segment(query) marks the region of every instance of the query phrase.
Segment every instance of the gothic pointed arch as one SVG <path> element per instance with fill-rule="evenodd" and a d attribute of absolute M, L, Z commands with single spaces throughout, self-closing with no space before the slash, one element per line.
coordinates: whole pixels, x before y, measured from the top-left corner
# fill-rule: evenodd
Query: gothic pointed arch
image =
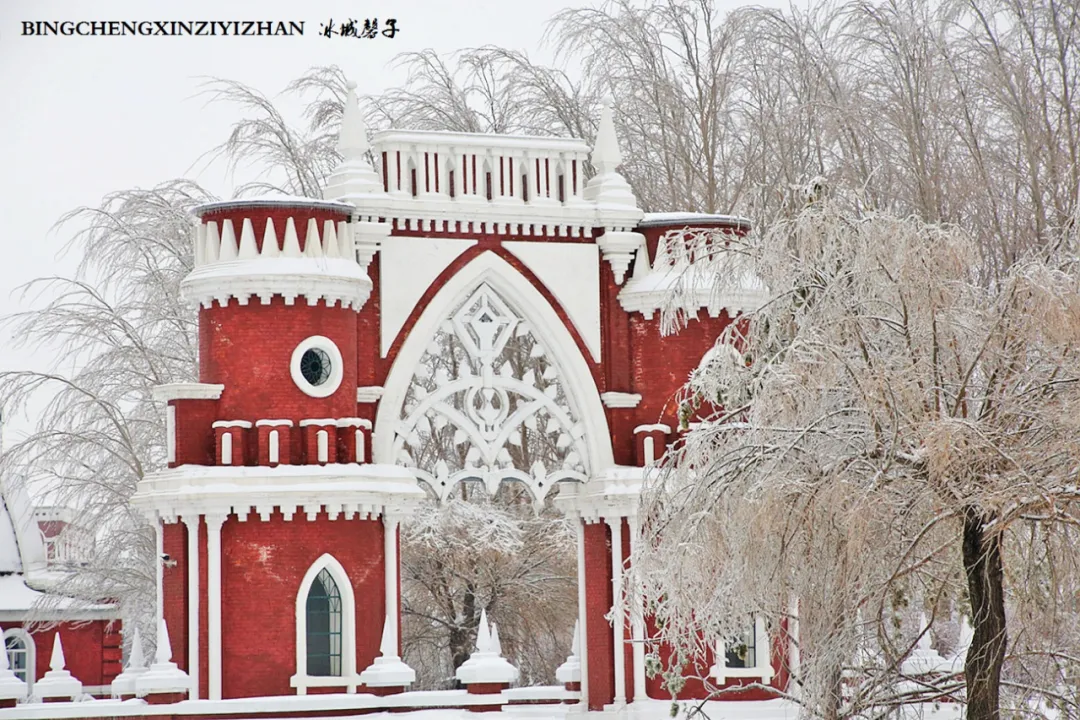
<path fill-rule="evenodd" d="M 490 251 L 476 257 L 445 283 L 421 314 L 394 360 L 376 416 L 374 447 L 375 462 L 408 466 L 442 499 L 462 480 L 482 480 L 493 494 L 503 479 L 523 481 L 538 502 L 559 481 L 583 481 L 614 464 L 606 416 L 589 367 L 568 329 L 545 297 L 507 261 Z"/>
<path fill-rule="evenodd" d="M 338 560 L 328 553 L 318 558 L 308 569 L 299 587 L 296 598 L 296 673 L 291 679 L 291 684 L 303 695 L 309 687 L 335 687 L 346 686 L 355 690 L 356 682 L 355 601 L 352 585 L 344 568 Z"/>

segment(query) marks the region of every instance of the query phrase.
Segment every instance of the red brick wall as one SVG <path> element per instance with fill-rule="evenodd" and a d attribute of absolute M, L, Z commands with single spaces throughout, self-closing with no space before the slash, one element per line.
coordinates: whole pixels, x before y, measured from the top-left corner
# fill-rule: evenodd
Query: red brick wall
<path fill-rule="evenodd" d="M 603 521 L 585 525 L 586 627 L 588 675 L 588 702 L 590 710 L 599 710 L 614 700 L 613 645 L 612 626 L 605 617 L 612 607 L 611 560 L 611 538 L 607 525 Z"/>
<path fill-rule="evenodd" d="M 324 300 L 311 307 L 302 296 L 291 306 L 286 306 L 281 296 L 275 296 L 270 305 L 263 305 L 256 299 L 242 307 L 233 298 L 224 309 L 216 303 L 212 308 L 199 310 L 199 334 L 200 382 L 226 385 L 217 409 L 219 420 L 291 419 L 296 423 L 303 418 L 336 418 L 353 416 L 356 409 L 357 329 L 356 312 L 339 306 L 327 307 Z M 321 335 L 333 340 L 343 356 L 344 376 L 339 389 L 328 398 L 309 397 L 293 382 L 290 367 L 292 353 L 299 343 L 312 335 Z M 300 433 L 294 433 L 294 446 L 300 439 Z"/>
<path fill-rule="evenodd" d="M 205 465 L 214 464 L 215 454 L 215 435 L 210 425 L 218 418 L 217 414 L 218 400 L 208 400 L 178 399 L 169 402 L 176 410 L 176 461 L 170 467 L 186 464 L 194 464 Z"/>
<path fill-rule="evenodd" d="M 324 512 L 311 522 L 301 510 L 287 523 L 277 511 L 264 523 L 256 513 L 241 523 L 232 515 L 222 528 L 222 559 L 223 698 L 295 694 L 288 681 L 296 671 L 295 613 L 297 593 L 306 571 L 323 553 L 330 552 L 346 570 L 351 581 L 356 602 L 356 671 L 363 671 L 377 656 L 385 615 L 382 523 L 377 520 L 329 520 Z"/>
<path fill-rule="evenodd" d="M 174 662 L 186 671 L 188 667 L 188 613 L 187 609 L 188 587 L 188 575 L 187 528 L 183 522 L 163 523 L 163 552 L 177 565 L 163 567 L 163 603 L 164 617 L 167 625 Z"/>

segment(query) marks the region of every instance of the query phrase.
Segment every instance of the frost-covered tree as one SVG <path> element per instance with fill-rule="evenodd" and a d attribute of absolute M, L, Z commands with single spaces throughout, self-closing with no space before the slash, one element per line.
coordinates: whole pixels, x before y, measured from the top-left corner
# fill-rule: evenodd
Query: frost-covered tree
<path fill-rule="evenodd" d="M 969 618 L 974 631 L 964 666 L 968 718 L 997 720 L 1001 696 L 1022 710 L 1031 690 L 1077 711 L 1074 669 L 1080 648 L 1075 597 L 1080 568 L 1075 552 L 1080 505 L 1078 485 L 1080 382 L 1080 264 L 1072 254 L 1024 258 L 992 285 L 978 283 L 979 242 L 967 231 L 884 214 L 852 215 L 826 198 L 744 240 L 686 232 L 668 241 L 692 247 L 719 290 L 746 280 L 737 269 L 751 267 L 769 289 L 769 302 L 726 331 L 689 380 L 686 402 L 702 415 L 647 494 L 647 536 L 634 560 L 637 576 L 662 623 L 661 637 L 692 657 L 703 641 L 735 635 L 751 612 L 766 616 L 777 630 L 797 612 L 800 665 L 795 679 L 803 704 L 816 716 L 836 718 L 901 702 L 902 663 L 949 599 Z M 917 604 L 932 622 L 905 634 L 894 620 L 904 603 Z M 667 315 L 677 323 L 678 296 Z M 1075 248 L 1075 231 L 1062 242 Z"/>
<path fill-rule="evenodd" d="M 6 412 L 16 412 L 36 398 L 49 397 L 31 435 L 6 450 L 0 469 L 10 481 L 28 482 L 51 503 L 78 510 L 74 531 L 91 529 L 94 542 L 82 544 L 81 564 L 49 574 L 57 590 L 91 602 L 111 598 L 122 602 L 125 616 L 142 626 L 143 636 L 154 637 L 152 616 L 154 533 L 127 502 L 140 478 L 164 462 L 164 418 L 150 395 L 153 385 L 193 379 L 195 363 L 195 314 L 179 302 L 178 285 L 192 265 L 190 207 L 215 199 L 193 182 L 178 180 L 151 189 L 118 192 L 106 197 L 99 208 L 79 208 L 61 219 L 61 228 L 76 227 L 69 246 L 82 252 L 76 277 L 44 277 L 24 287 L 26 296 L 46 298 L 44 307 L 7 318 L 14 339 L 20 344 L 48 348 L 57 358 L 55 366 L 0 373 L 0 399 Z"/>

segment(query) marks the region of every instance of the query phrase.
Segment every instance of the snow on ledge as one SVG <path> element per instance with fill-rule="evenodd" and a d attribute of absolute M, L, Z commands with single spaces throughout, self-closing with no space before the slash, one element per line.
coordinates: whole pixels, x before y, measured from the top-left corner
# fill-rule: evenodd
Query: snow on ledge
<path fill-rule="evenodd" d="M 190 211 L 199 218 L 208 213 L 258 207 L 300 207 L 330 210 L 351 214 L 353 207 L 348 204 L 299 196 L 283 194 L 268 194 L 250 198 L 240 198 L 224 201 L 219 201 L 198 205 Z"/>
<path fill-rule="evenodd" d="M 653 213 L 646 213 L 640 222 L 638 227 L 716 225 L 734 225 L 742 228 L 749 229 L 751 225 L 749 219 L 740 216 L 689 212 L 657 212 Z"/>
<path fill-rule="evenodd" d="M 182 399 L 203 400 L 216 400 L 220 398 L 224 388 L 224 384 L 188 383 L 173 383 L 155 386 L 152 390 L 152 395 L 155 400 L 165 402 Z"/>

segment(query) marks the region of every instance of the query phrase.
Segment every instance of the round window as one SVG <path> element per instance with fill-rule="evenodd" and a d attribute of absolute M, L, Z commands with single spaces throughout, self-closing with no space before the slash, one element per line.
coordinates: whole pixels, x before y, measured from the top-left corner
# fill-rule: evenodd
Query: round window
<path fill-rule="evenodd" d="M 318 348 L 313 348 L 304 352 L 301 358 L 301 372 L 306 381 L 315 386 L 323 385 L 330 377 L 331 371 L 331 361 L 329 355 L 325 350 Z"/>
<path fill-rule="evenodd" d="M 327 397 L 336 391 L 342 382 L 344 365 L 340 351 L 330 339 L 322 336 L 312 336 L 301 342 L 293 351 L 290 368 L 293 381 L 305 394 L 314 397 Z"/>

